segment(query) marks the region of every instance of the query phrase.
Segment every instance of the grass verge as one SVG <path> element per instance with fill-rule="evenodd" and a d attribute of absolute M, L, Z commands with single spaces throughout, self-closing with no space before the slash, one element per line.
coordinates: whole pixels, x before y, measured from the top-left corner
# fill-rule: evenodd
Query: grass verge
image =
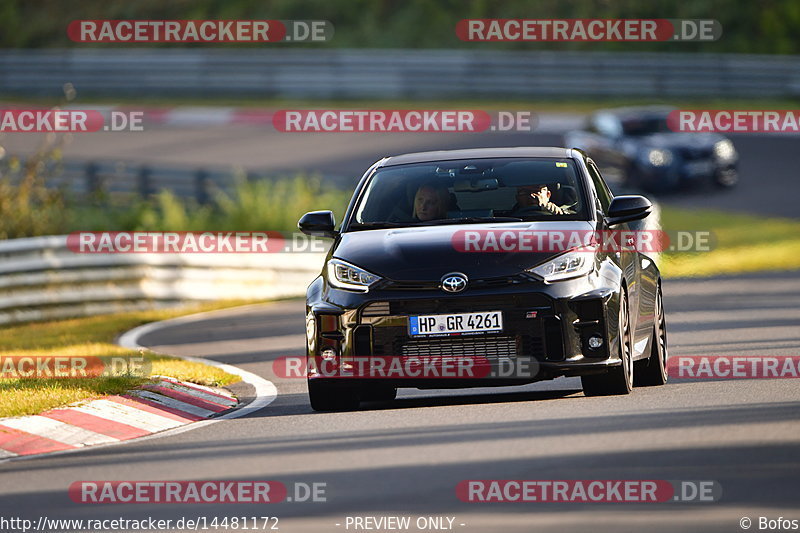
<path fill-rule="evenodd" d="M 47 357 L 58 356 L 107 357 L 138 355 L 136 351 L 124 349 L 114 344 L 116 336 L 139 325 L 193 313 L 221 309 L 254 302 L 225 301 L 166 310 L 136 312 L 16 325 L 0 330 L 0 360 L 7 361 L 9 357 Z M 29 415 L 76 402 L 123 392 L 141 385 L 149 379 L 128 374 L 120 373 L 111 376 L 84 378 L 0 378 L 0 417 Z M 223 386 L 239 381 L 239 377 L 210 366 L 159 354 L 143 352 L 150 375 L 163 375 L 208 386 Z"/>
<path fill-rule="evenodd" d="M 660 267 L 664 277 L 703 277 L 725 274 L 737 274 L 750 272 L 800 269 L 800 220 L 764 217 L 709 210 L 690 210 L 661 206 L 661 227 L 668 232 L 683 230 L 694 231 L 707 230 L 712 232 L 712 249 L 707 252 L 666 252 L 661 255 Z"/>

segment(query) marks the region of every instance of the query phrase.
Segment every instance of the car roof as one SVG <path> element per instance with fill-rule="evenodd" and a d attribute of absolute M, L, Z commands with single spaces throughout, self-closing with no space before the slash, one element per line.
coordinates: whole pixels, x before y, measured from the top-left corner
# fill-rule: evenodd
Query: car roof
<path fill-rule="evenodd" d="M 512 147 L 510 148 L 490 148 L 447 150 L 411 153 L 388 157 L 382 161 L 381 166 L 392 166 L 413 163 L 429 162 L 447 160 L 496 158 L 527 157 L 570 158 L 575 153 L 573 149 L 554 147 Z"/>

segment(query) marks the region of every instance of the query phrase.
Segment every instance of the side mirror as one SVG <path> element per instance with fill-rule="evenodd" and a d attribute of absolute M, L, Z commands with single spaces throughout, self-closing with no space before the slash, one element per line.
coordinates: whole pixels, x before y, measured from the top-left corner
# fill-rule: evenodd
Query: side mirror
<path fill-rule="evenodd" d="M 647 217 L 650 213 L 652 209 L 652 204 L 647 198 L 637 195 L 625 195 L 623 196 L 614 197 L 609 207 L 606 218 L 606 222 L 608 226 L 639 220 Z"/>
<path fill-rule="evenodd" d="M 302 216 L 298 223 L 298 227 L 304 234 L 321 237 L 336 237 L 337 233 L 334 228 L 335 224 L 334 214 L 330 211 L 316 211 L 309 212 Z"/>

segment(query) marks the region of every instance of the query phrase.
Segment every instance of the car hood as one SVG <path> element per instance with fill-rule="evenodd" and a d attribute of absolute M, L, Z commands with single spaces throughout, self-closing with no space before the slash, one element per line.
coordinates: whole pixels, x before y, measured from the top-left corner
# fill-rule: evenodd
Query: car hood
<path fill-rule="evenodd" d="M 454 237 L 458 238 L 457 233 L 464 230 L 502 230 L 506 229 L 542 231 L 593 231 L 593 224 L 585 221 L 549 221 L 514 223 L 431 226 L 343 232 L 332 256 L 351 263 L 382 277 L 397 281 L 425 281 L 438 282 L 445 273 L 462 272 L 472 279 L 481 279 L 515 275 L 560 254 L 546 251 L 526 252 L 459 252 L 454 245 Z"/>
<path fill-rule="evenodd" d="M 677 132 L 675 133 L 661 133 L 635 138 L 638 144 L 651 148 L 655 148 L 678 149 L 682 148 L 699 149 L 712 149 L 715 144 L 720 141 L 726 138 L 718 133 L 701 133 Z"/>

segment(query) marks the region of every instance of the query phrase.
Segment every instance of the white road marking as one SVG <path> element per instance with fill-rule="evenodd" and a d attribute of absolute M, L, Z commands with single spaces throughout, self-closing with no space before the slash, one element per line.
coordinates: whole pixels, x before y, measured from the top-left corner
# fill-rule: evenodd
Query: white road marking
<path fill-rule="evenodd" d="M 248 404 L 207 422 L 203 425 L 225 420 L 246 416 L 265 408 L 277 398 L 278 391 L 273 383 L 253 373 L 231 365 L 207 359 L 196 357 L 173 355 L 187 361 L 196 362 L 219 368 L 224 371 L 241 377 L 244 382 L 254 387 L 255 391 L 255 398 Z M 139 344 L 139 339 L 145 335 L 169 327 L 193 322 L 206 317 L 220 314 L 220 311 L 208 311 L 167 320 L 143 325 L 128 331 L 118 338 L 117 344 L 122 347 L 136 350 L 148 348 Z M 235 308 L 237 312 L 249 308 L 260 308 L 264 304 L 250 304 L 252 305 Z M 192 426 L 173 431 L 185 431 L 201 425 L 195 422 Z"/>
<path fill-rule="evenodd" d="M 28 417 L 6 419 L 2 421 L 0 425 L 12 428 L 73 446 L 80 447 L 90 445 L 117 442 L 119 439 L 98 433 L 76 426 L 38 415 L 26 416 Z"/>
<path fill-rule="evenodd" d="M 150 432 L 156 432 L 180 426 L 184 424 L 183 422 L 129 406 L 108 400 L 100 399 L 71 409 L 81 412 L 124 424 Z"/>

